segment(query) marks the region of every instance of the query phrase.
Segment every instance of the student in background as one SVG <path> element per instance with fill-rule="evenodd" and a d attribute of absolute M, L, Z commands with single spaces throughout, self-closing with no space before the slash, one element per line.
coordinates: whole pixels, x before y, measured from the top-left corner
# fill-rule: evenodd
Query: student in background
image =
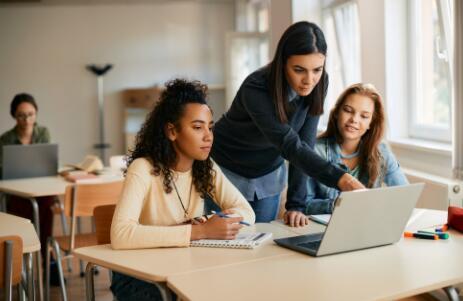
<path fill-rule="evenodd" d="M 10 106 L 10 114 L 16 120 L 16 125 L 11 129 L 0 136 L 0 156 L 2 156 L 2 149 L 3 145 L 21 144 L 25 145 L 29 144 L 46 143 L 50 143 L 50 135 L 47 128 L 39 125 L 36 122 L 38 110 L 37 104 L 33 96 L 25 93 L 21 93 L 14 96 Z M 46 246 L 48 237 L 52 235 L 53 219 L 54 215 L 51 209 L 55 201 L 54 196 L 36 198 L 39 208 L 40 230 L 40 241 L 42 246 Z M 33 215 L 32 205 L 29 200 L 17 197 L 9 197 L 7 204 L 7 211 L 12 214 L 33 220 Z M 57 275 L 56 267 L 53 267 L 51 282 L 54 285 L 59 285 Z M 42 256 L 45 256 L 46 248 L 41 247 Z"/>
<path fill-rule="evenodd" d="M 35 100 L 31 94 L 22 93 L 14 96 L 14 97 L 10 105 L 10 115 L 15 119 L 16 123 L 14 127 L 1 135 L 0 138 L 0 146 L 17 144 L 21 144 L 28 145 L 26 144 L 49 143 L 50 141 L 50 135 L 47 127 L 39 126 L 36 122 L 38 107 Z M 0 156 L 2 156 L 2 148 L 0 147 Z"/>
<path fill-rule="evenodd" d="M 205 239 L 234 239 L 242 225 L 238 223 L 243 220 L 254 224 L 255 216 L 252 209 L 241 194 L 228 180 L 209 156 L 213 141 L 212 128 L 213 124 L 212 113 L 206 102 L 207 87 L 196 81 L 188 81 L 177 79 L 166 83 L 166 89 L 162 94 L 159 102 L 150 114 L 136 138 L 136 145 L 128 160 L 128 167 L 123 191 L 114 214 L 111 229 L 111 244 L 114 249 L 129 249 L 167 247 L 189 247 L 190 240 Z M 160 292 L 155 285 L 118 273 L 114 272 L 111 289 L 118 300 L 151 300 L 160 298 Z M 208 195 L 225 213 L 234 213 L 239 217 L 223 218 L 215 215 L 202 223 L 190 222 L 204 215 L 204 199 Z"/>
<path fill-rule="evenodd" d="M 242 84 L 237 93 L 230 108 L 217 123 L 214 129 L 215 141 L 211 155 L 226 175 L 243 194 L 256 212 L 256 222 L 269 222 L 277 217 L 280 195 L 286 185 L 288 186 L 285 220 L 290 226 L 302 226 L 307 224 L 308 220 L 304 213 L 307 194 L 307 174 L 329 186 L 345 190 L 364 188 L 362 184 L 344 170 L 332 165 L 318 156 L 313 149 L 316 139 L 316 134 L 319 117 L 323 112 L 323 105 L 328 85 L 328 76 L 325 71 L 325 60 L 327 52 L 327 46 L 323 33 L 317 25 L 307 22 L 299 22 L 290 26 L 283 34 L 278 44 L 275 55 L 271 63 L 249 75 Z M 289 161 L 289 173 L 286 173 L 285 160 Z"/>
<path fill-rule="evenodd" d="M 385 132 L 385 114 L 381 97 L 373 85 L 359 83 L 348 87 L 339 97 L 330 114 L 327 129 L 317 140 L 315 150 L 319 155 L 333 164 L 338 166 L 362 182 L 365 187 L 372 188 L 380 187 L 384 182 L 387 186 L 404 185 L 408 183 L 395 157 L 385 143 L 381 142 Z M 328 187 L 312 178 L 308 179 L 308 193 L 306 214 L 327 214 L 332 212 L 335 198 L 339 195 L 339 190 Z"/>

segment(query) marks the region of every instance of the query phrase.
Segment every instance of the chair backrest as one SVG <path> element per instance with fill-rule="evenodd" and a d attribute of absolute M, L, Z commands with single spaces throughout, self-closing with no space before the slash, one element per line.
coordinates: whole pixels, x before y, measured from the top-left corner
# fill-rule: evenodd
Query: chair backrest
<path fill-rule="evenodd" d="M 8 269 L 8 265 L 11 265 L 12 277 L 11 285 L 15 285 L 20 283 L 21 279 L 23 247 L 23 243 L 21 237 L 17 236 L 0 236 L 0 288 L 5 288 L 8 284 L 9 275 L 7 275 Z M 8 255 L 7 248 L 8 244 L 12 244 L 12 252 Z M 11 259 L 6 257 L 11 256 Z M 9 290 L 11 293 L 11 286 Z"/>
<path fill-rule="evenodd" d="M 70 249 L 73 250 L 75 245 L 76 223 L 77 217 L 92 217 L 93 215 L 94 208 L 98 206 L 112 204 L 116 204 L 122 191 L 123 184 L 123 180 L 118 180 L 120 181 L 103 182 L 88 184 L 78 184 L 67 186 L 66 189 L 64 201 L 64 205 L 65 215 L 69 216 L 71 220 L 71 225 L 70 229 L 69 242 Z"/>
<path fill-rule="evenodd" d="M 102 206 L 95 207 L 94 212 L 95 225 L 97 240 L 97 244 L 110 244 L 110 232 L 112 220 L 116 206 L 117 205 L 104 205 Z"/>
<path fill-rule="evenodd" d="M 93 216 L 94 207 L 111 204 L 116 204 L 122 191 L 123 180 L 118 181 L 95 183 L 91 183 L 70 185 L 66 187 L 64 202 L 65 215 L 71 217 L 73 212 L 75 217 Z"/>

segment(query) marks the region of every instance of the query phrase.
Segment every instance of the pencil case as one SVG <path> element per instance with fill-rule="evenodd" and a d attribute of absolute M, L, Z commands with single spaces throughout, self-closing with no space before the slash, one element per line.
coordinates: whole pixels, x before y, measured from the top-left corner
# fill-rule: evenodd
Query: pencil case
<path fill-rule="evenodd" d="M 448 211 L 448 225 L 452 228 L 458 230 L 458 231 L 463 233 L 463 208 L 461 208 L 454 206 L 449 206 Z"/>

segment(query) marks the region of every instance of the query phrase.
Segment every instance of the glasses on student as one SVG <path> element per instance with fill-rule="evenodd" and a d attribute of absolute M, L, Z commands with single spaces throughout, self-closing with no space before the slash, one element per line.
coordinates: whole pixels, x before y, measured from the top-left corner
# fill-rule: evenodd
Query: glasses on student
<path fill-rule="evenodd" d="M 35 113 L 31 113 L 25 114 L 19 113 L 21 114 L 17 114 L 16 117 L 17 119 L 22 120 L 27 120 L 27 119 L 35 117 Z"/>

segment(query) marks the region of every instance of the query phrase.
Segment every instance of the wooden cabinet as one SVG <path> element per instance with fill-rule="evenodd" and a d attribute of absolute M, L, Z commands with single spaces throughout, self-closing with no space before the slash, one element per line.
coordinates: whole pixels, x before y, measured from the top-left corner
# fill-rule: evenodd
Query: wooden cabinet
<path fill-rule="evenodd" d="M 145 120 L 146 116 L 152 109 L 159 98 L 163 88 L 157 87 L 150 88 L 127 89 L 123 92 L 124 112 L 124 135 L 126 151 L 132 149 L 134 145 L 135 137 L 141 126 Z"/>
<path fill-rule="evenodd" d="M 126 108 L 136 108 L 151 109 L 153 106 L 159 99 L 162 89 L 158 87 L 152 87 L 154 88 L 138 89 L 129 89 L 124 91 L 124 103 Z"/>
<path fill-rule="evenodd" d="M 151 88 L 146 88 L 128 89 L 123 92 L 124 112 L 125 117 L 124 124 L 125 145 L 126 151 L 133 148 L 136 135 L 140 129 L 145 120 L 146 116 L 152 109 L 156 103 L 158 101 L 163 89 L 162 87 L 153 87 Z M 225 87 L 222 85 L 209 85 L 208 103 L 212 109 L 214 116 L 214 121 L 221 117 L 225 110 Z"/>

